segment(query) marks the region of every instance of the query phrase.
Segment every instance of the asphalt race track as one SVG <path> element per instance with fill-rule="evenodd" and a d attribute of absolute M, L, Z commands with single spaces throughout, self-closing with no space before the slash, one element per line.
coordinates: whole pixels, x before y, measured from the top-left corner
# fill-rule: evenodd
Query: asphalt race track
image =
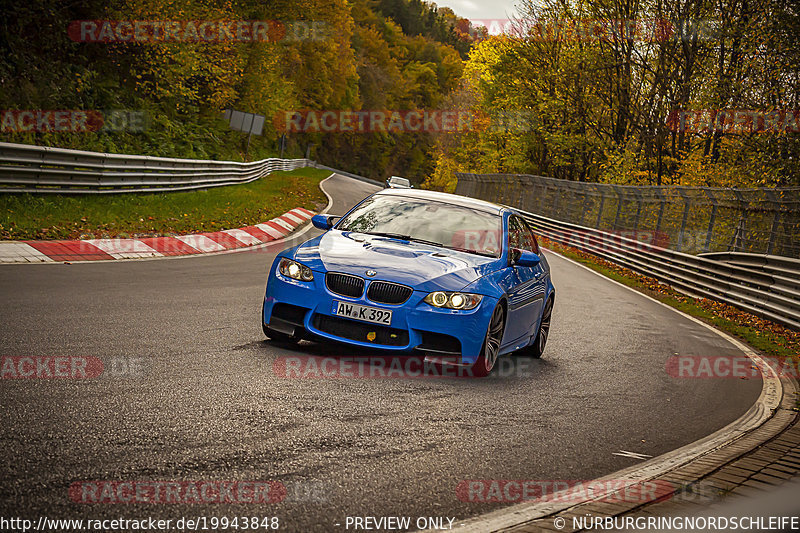
<path fill-rule="evenodd" d="M 344 348 L 306 343 L 294 348 L 265 341 L 258 319 L 267 273 L 277 250 L 273 247 L 257 251 L 190 258 L 73 264 L 0 266 L 1 319 L 0 356 L 90 356 L 99 358 L 114 374 L 91 380 L 35 379 L 0 381 L 0 437 L 2 441 L 1 516 L 68 518 L 172 518 L 206 516 L 279 516 L 282 531 L 343 531 L 346 516 L 476 516 L 505 504 L 464 503 L 455 496 L 459 481 L 471 479 L 589 480 L 638 463 L 638 459 L 611 455 L 622 450 L 655 456 L 699 439 L 735 420 L 758 398 L 760 380 L 678 379 L 668 376 L 664 365 L 671 355 L 738 355 L 737 349 L 707 329 L 651 301 L 550 253 L 557 295 L 550 340 L 543 360 L 520 359 L 487 379 L 290 379 L 276 375 L 272 366 L 277 357 L 300 355 L 369 355 Z M 238 480 L 282 482 L 290 490 L 286 501 L 272 505 L 240 504 L 80 504 L 71 502 L 67 491 L 73 482 L 91 480 Z M 338 215 L 375 188 L 365 183 L 335 175 L 324 186 L 335 200 L 330 212 Z M 288 248 L 318 233 L 313 229 L 281 245 Z"/>

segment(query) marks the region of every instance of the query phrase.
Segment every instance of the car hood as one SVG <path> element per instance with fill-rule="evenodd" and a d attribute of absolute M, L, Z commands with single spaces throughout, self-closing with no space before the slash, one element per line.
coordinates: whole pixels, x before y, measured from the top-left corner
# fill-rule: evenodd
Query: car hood
<path fill-rule="evenodd" d="M 296 249 L 294 258 L 315 271 L 332 271 L 346 273 L 369 279 L 392 281 L 425 291 L 444 290 L 457 291 L 498 268 L 500 259 L 481 256 L 413 242 L 409 243 L 387 238 L 337 230 L 330 230 L 321 236 L 307 242 Z M 377 273 L 371 277 L 366 276 L 367 269 Z"/>

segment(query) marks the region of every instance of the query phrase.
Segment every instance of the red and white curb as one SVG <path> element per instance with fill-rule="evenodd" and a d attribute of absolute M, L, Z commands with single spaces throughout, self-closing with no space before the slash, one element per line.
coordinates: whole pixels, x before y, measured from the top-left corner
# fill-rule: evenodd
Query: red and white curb
<path fill-rule="evenodd" d="M 72 261 L 91 261 L 161 257 L 200 254 L 227 251 L 264 244 L 285 237 L 312 217 L 315 213 L 303 208 L 296 208 L 263 224 L 215 232 L 178 236 L 120 239 L 97 239 L 81 240 L 0 242 L 0 263 L 34 263 Z"/>

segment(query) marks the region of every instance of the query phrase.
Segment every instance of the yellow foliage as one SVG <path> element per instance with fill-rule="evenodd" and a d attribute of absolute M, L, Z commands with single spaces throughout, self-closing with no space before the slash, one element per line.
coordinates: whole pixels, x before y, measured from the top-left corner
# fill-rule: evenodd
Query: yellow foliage
<path fill-rule="evenodd" d="M 453 159 L 448 157 L 440 152 L 434 171 L 431 176 L 427 178 L 423 184 L 423 188 L 451 193 L 455 192 L 457 181 L 455 174 L 459 169 L 459 164 Z"/>

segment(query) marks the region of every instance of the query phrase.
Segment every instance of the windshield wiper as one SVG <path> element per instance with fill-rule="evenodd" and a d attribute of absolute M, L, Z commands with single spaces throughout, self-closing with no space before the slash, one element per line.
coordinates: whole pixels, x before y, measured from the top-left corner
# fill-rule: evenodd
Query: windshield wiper
<path fill-rule="evenodd" d="M 414 237 L 413 236 L 387 232 L 361 232 L 368 235 L 379 236 L 389 238 L 430 245 L 440 247 L 447 247 L 441 243 L 433 241 L 426 240 Z"/>
<path fill-rule="evenodd" d="M 410 240 L 417 243 L 430 245 L 440 247 L 447 247 L 443 244 L 438 242 L 421 239 L 416 238 L 412 237 Z"/>
<path fill-rule="evenodd" d="M 405 235 L 387 232 L 364 232 L 365 234 L 390 238 L 423 244 L 449 249 L 461 252 L 469 253 L 482 256 L 496 258 L 496 255 L 491 253 L 478 251 L 470 249 L 452 246 L 447 246 L 441 243 L 437 242 L 413 237 L 409 235 Z"/>
<path fill-rule="evenodd" d="M 419 243 L 437 246 L 442 247 L 443 245 L 437 242 L 420 239 L 413 237 L 410 235 L 405 235 L 396 233 L 386 232 L 361 232 L 368 235 L 377 236 Z"/>
<path fill-rule="evenodd" d="M 470 249 L 453 246 L 448 246 L 444 244 L 438 242 L 415 238 L 411 237 L 410 241 L 423 244 L 426 244 L 456 251 L 464 252 L 484 256 L 491 257 L 495 257 L 494 255 L 487 252 L 483 252 Z"/>
<path fill-rule="evenodd" d="M 395 233 L 385 232 L 360 232 L 369 235 L 377 236 L 402 240 L 408 241 L 412 240 L 411 235 L 404 235 Z"/>

